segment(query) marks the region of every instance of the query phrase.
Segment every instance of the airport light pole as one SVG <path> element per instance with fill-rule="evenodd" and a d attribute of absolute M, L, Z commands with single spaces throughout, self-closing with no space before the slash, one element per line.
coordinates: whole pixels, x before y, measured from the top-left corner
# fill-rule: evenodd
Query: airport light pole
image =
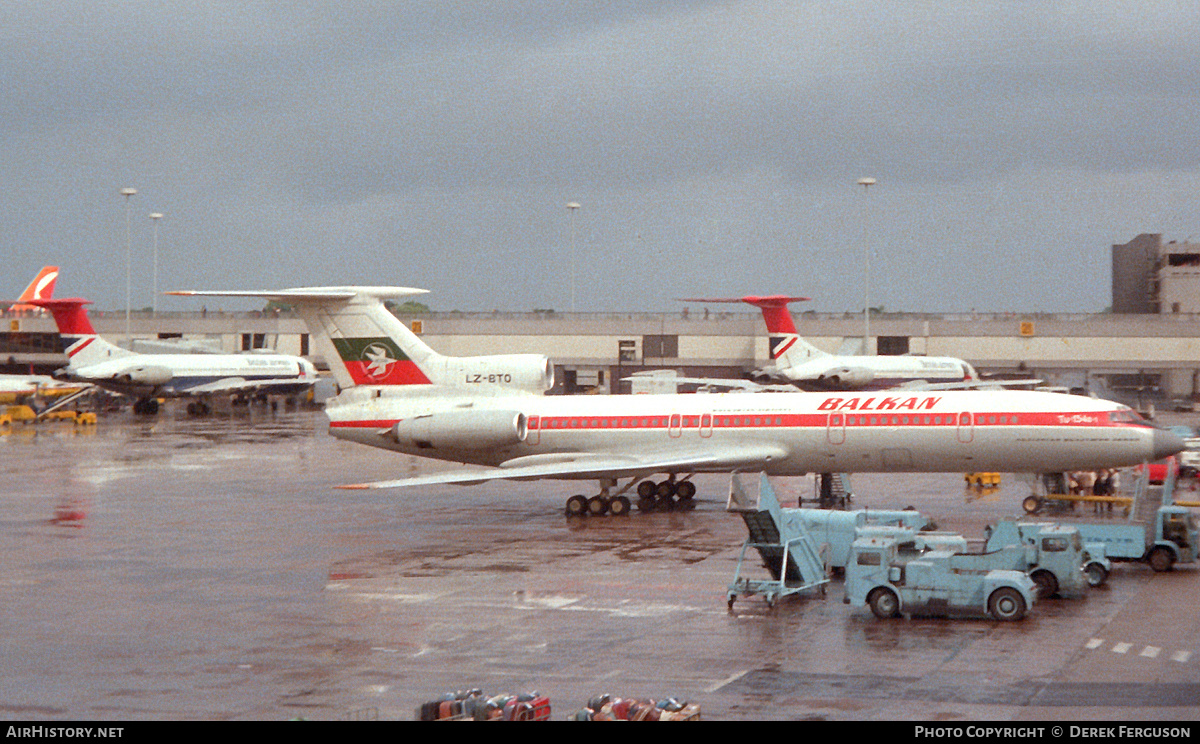
<path fill-rule="evenodd" d="M 132 349 L 132 343 L 130 323 L 131 305 L 131 221 L 130 198 L 138 192 L 135 188 L 121 188 L 119 192 L 125 198 L 126 208 L 126 244 L 126 298 L 125 321 L 125 334 L 128 347 Z"/>
<path fill-rule="evenodd" d="M 157 298 L 158 294 L 157 285 L 158 263 L 158 225 L 164 214 L 155 212 L 149 215 L 154 224 L 153 237 L 153 271 L 152 294 L 152 317 L 157 317 Z"/>
<path fill-rule="evenodd" d="M 570 309 L 572 313 L 576 311 L 576 233 L 575 214 L 581 206 L 578 202 L 570 202 L 566 205 L 569 213 L 571 229 L 571 248 Z"/>
<path fill-rule="evenodd" d="M 867 235 L 867 200 L 866 196 L 871 186 L 876 184 L 876 179 L 871 177 L 858 178 L 857 185 L 863 186 L 864 192 L 862 226 L 862 238 L 864 254 L 864 324 L 863 355 L 870 354 L 870 304 L 871 274 L 870 247 Z"/>

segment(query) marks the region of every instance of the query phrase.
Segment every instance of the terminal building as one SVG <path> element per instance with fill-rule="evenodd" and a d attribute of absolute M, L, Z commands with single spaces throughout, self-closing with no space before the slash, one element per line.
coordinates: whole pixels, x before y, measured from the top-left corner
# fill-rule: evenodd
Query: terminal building
<path fill-rule="evenodd" d="M 964 313 L 942 314 L 885 313 L 872 316 L 870 352 L 958 357 L 969 361 L 984 375 L 1042 379 L 1048 385 L 1113 397 L 1139 408 L 1188 407 L 1200 393 L 1200 244 L 1162 242 L 1161 235 L 1139 235 L 1128 244 L 1112 246 L 1113 312 L 1096 314 Z M 637 373 L 654 372 L 690 377 L 746 378 L 754 370 L 770 365 L 765 325 L 759 312 L 716 312 L 685 307 L 674 313 L 434 312 L 399 316 L 433 348 L 447 355 L 541 353 L 556 364 L 556 392 L 617 394 L 641 391 L 629 378 Z M 320 368 L 325 361 L 312 355 L 305 324 L 285 311 L 242 312 L 201 311 L 178 313 L 133 312 L 128 324 L 135 350 L 162 351 L 163 342 L 230 352 L 264 349 L 310 357 Z M 47 372 L 67 363 L 50 317 L 5 317 L 0 339 L 0 371 L 10 373 Z M 863 335 L 861 314 L 794 313 L 798 333 L 814 345 L 831 353 Z M 125 312 L 91 313 L 96 330 L 112 342 L 127 346 Z"/>

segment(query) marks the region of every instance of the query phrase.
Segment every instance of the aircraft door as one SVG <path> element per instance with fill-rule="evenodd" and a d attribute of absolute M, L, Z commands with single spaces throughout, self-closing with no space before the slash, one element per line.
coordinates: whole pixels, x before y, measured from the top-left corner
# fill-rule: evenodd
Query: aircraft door
<path fill-rule="evenodd" d="M 961 412 L 958 417 L 957 438 L 960 443 L 969 443 L 973 441 L 973 432 L 972 415 L 967 412 Z"/>
<path fill-rule="evenodd" d="M 682 429 L 681 414 L 672 414 L 669 420 L 668 433 L 671 438 L 679 438 L 682 433 Z"/>
<path fill-rule="evenodd" d="M 540 417 L 535 415 L 527 418 L 527 433 L 525 443 L 532 446 L 540 444 Z"/>
<path fill-rule="evenodd" d="M 827 440 L 830 444 L 837 445 L 844 443 L 845 439 L 845 416 L 841 413 L 832 413 L 828 415 L 827 426 Z"/>
<path fill-rule="evenodd" d="M 704 438 L 711 437 L 713 430 L 712 414 L 708 413 L 704 413 L 700 418 L 699 432 L 700 436 Z"/>

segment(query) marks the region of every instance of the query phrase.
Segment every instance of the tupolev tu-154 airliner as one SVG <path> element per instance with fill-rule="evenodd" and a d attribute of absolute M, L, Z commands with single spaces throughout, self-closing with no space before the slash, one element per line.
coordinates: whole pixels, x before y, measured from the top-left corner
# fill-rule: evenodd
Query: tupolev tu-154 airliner
<path fill-rule="evenodd" d="M 496 480 L 597 480 L 599 494 L 571 496 L 567 513 L 627 513 L 632 503 L 624 494 L 634 487 L 641 499 L 689 499 L 695 494 L 693 474 L 745 471 L 787 476 L 818 472 L 1044 472 L 1122 467 L 1163 458 L 1184 449 L 1181 438 L 1148 422 L 1126 406 L 1104 400 L 1052 392 L 993 390 L 675 394 L 628 396 L 545 396 L 552 382 L 546 358 L 533 355 L 445 357 L 423 343 L 382 302 L 426 291 L 401 287 L 338 286 L 262 291 L 171 292 L 167 294 L 256 297 L 290 303 L 307 323 L 315 348 L 329 363 L 342 391 L 325 405 L 332 436 L 370 446 L 469 466 L 451 471 L 355 485 L 346 488 L 389 488 L 437 484 L 473 484 Z"/>

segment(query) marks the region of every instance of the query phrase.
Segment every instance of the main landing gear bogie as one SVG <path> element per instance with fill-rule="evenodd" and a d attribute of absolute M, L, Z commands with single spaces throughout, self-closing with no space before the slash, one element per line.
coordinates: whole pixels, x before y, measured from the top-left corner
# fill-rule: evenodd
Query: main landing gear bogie
<path fill-rule="evenodd" d="M 669 479 L 657 483 L 648 480 L 638 483 L 637 490 L 638 495 L 637 508 L 642 512 L 693 509 L 696 485 L 689 481 L 677 481 Z M 567 516 L 627 516 L 632 510 L 633 505 L 629 498 L 623 495 L 610 496 L 605 492 L 589 498 L 581 494 L 571 496 L 566 503 L 565 512 Z"/>

